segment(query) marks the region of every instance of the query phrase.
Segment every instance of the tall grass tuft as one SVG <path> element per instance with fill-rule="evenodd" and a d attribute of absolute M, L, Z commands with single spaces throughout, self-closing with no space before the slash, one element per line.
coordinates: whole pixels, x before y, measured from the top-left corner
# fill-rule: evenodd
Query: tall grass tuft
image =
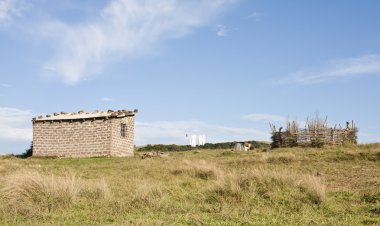
<path fill-rule="evenodd" d="M 265 169 L 261 168 L 251 169 L 243 172 L 234 170 L 225 171 L 212 164 L 202 161 L 192 162 L 188 160 L 184 160 L 183 165 L 172 172 L 175 174 L 185 174 L 206 180 L 213 180 L 210 188 L 211 196 L 215 195 L 226 198 L 234 198 L 241 201 L 245 194 L 255 195 L 256 194 L 268 194 L 275 190 L 282 190 L 286 188 L 294 189 L 298 189 L 302 194 L 306 194 L 307 198 L 313 203 L 318 204 L 322 203 L 326 198 L 326 188 L 319 177 L 305 174 L 298 174 L 293 171 L 285 170 L 280 171 L 271 169 Z M 292 153 L 281 153 L 269 157 L 265 157 L 265 161 L 270 162 L 279 162 L 286 163 L 290 161 L 294 161 L 296 158 Z"/>
<path fill-rule="evenodd" d="M 319 204 L 325 201 L 326 199 L 326 186 L 322 183 L 320 178 L 310 175 L 302 175 L 300 181 L 295 184 L 302 189 L 304 189 L 308 195 L 310 201 L 311 200 L 314 204 Z"/>
<path fill-rule="evenodd" d="M 106 199 L 110 199 L 112 196 L 111 191 L 106 181 L 105 181 L 103 177 L 102 179 L 89 181 L 83 181 L 81 180 L 79 184 L 80 189 L 79 192 L 79 197 L 84 198 L 90 199 L 91 200 Z"/>
<path fill-rule="evenodd" d="M 313 203 L 319 204 L 326 200 L 326 187 L 319 178 L 311 175 L 299 174 L 287 170 L 281 171 L 276 171 L 268 169 L 261 169 L 259 168 L 241 173 L 232 171 L 224 174 L 215 181 L 214 185 L 211 189 L 211 191 L 221 196 L 228 197 L 234 197 L 238 199 L 242 199 L 243 192 L 247 192 L 251 195 L 257 194 L 266 196 L 274 191 L 281 191 L 285 188 L 299 189 L 302 193 L 306 194 L 308 199 Z"/>
<path fill-rule="evenodd" d="M 173 173 L 176 174 L 187 174 L 194 177 L 206 180 L 212 179 L 216 179 L 221 177 L 223 173 L 221 170 L 214 165 L 206 162 L 202 160 L 200 161 L 192 162 L 188 160 L 183 160 L 183 165 L 178 167 L 178 169 L 174 170 Z"/>
<path fill-rule="evenodd" d="M 274 163 L 290 163 L 298 160 L 298 156 L 297 158 L 293 153 L 271 153 L 269 154 L 263 155 L 262 158 L 265 161 L 263 162 Z"/>
<path fill-rule="evenodd" d="M 231 171 L 224 174 L 216 180 L 211 188 L 211 192 L 214 193 L 219 196 L 227 198 L 227 197 L 231 197 L 237 200 L 242 200 L 243 196 L 244 196 L 244 192 L 248 192 L 255 188 L 256 186 L 254 182 L 249 176 L 248 174 L 244 174 L 238 173 L 234 171 Z"/>
<path fill-rule="evenodd" d="M 325 201 L 326 197 L 326 186 L 322 183 L 321 179 L 315 176 L 304 174 L 299 174 L 292 171 L 286 170 L 280 170 L 282 171 L 275 170 L 271 170 L 257 169 L 251 172 L 253 178 L 255 178 L 259 183 L 267 185 L 267 187 L 279 186 L 281 187 L 286 186 L 294 187 L 299 189 L 303 192 L 307 194 L 309 200 L 316 204 L 320 204 L 321 202 Z"/>
<path fill-rule="evenodd" d="M 153 208 L 158 208 L 162 205 L 163 201 L 163 199 L 167 193 L 168 192 L 166 188 L 162 184 L 149 180 L 142 180 L 135 183 L 136 184 L 136 188 L 131 190 L 131 194 L 130 197 L 132 198 L 131 203 L 134 208 L 144 208 L 148 207 Z"/>
<path fill-rule="evenodd" d="M 109 197 L 110 193 L 108 186 L 104 181 L 96 182 L 86 182 L 81 180 L 74 173 L 68 173 L 63 176 L 56 176 L 52 174 L 43 174 L 36 170 L 30 169 L 28 170 L 22 170 L 8 176 L 3 179 L 3 185 L 0 191 L 2 195 L 3 203 L 5 203 L 6 207 L 13 210 L 17 213 L 25 215 L 36 214 L 44 214 L 49 213 L 58 209 L 69 207 L 79 199 L 84 198 L 96 199 Z"/>

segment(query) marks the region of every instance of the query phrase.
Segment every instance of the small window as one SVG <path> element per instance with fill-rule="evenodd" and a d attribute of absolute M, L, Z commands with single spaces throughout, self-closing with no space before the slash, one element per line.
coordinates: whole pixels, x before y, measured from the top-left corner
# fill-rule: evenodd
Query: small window
<path fill-rule="evenodd" d="M 121 123 L 121 127 L 120 134 L 121 132 L 121 137 L 125 137 L 126 133 L 126 124 L 125 123 Z"/>

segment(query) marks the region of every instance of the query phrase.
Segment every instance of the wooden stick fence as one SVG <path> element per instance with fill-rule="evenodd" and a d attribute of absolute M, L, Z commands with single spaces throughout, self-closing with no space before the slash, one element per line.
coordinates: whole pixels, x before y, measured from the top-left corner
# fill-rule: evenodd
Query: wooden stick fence
<path fill-rule="evenodd" d="M 295 147 L 299 146 L 304 147 L 320 147 L 324 145 L 334 145 L 353 144 L 357 144 L 357 129 L 354 122 L 347 122 L 345 128 L 336 125 L 332 128 L 328 127 L 327 122 L 327 116 L 326 119 L 322 120 L 318 118 L 311 120 L 307 120 L 306 123 L 305 128 L 300 128 L 297 121 L 287 122 L 287 129 L 283 132 L 281 126 L 278 131 L 275 126 L 270 123 L 270 125 L 272 132 L 272 141 L 271 146 L 272 148 L 287 147 Z"/>

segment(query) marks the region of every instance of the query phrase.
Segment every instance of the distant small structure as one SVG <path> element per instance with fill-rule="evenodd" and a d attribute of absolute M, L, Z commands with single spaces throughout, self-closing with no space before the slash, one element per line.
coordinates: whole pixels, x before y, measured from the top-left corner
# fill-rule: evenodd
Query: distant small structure
<path fill-rule="evenodd" d="M 134 121 L 135 115 L 138 111 L 136 108 L 134 111 L 122 110 L 117 111 L 109 110 L 105 112 L 95 111 L 86 113 L 82 110 L 74 113 L 68 113 L 64 112 L 46 115 L 45 117 L 41 115 L 33 119 L 33 156 L 71 157 L 117 156 L 128 156 L 133 155 L 134 147 Z"/>
<path fill-rule="evenodd" d="M 245 151 L 249 151 L 251 148 L 251 143 L 247 142 L 245 142 L 244 145 L 244 149 Z"/>
<path fill-rule="evenodd" d="M 235 143 L 234 150 L 241 151 L 245 150 L 244 149 L 243 143 Z"/>
<path fill-rule="evenodd" d="M 198 136 L 194 134 L 186 134 L 186 136 L 189 140 L 189 142 L 190 146 L 195 147 L 198 145 L 201 146 L 205 145 L 205 135 L 201 134 L 203 135 L 198 135 Z"/>
<path fill-rule="evenodd" d="M 200 146 L 204 146 L 205 144 L 205 136 L 206 135 L 202 134 L 198 136 L 198 145 Z"/>
<path fill-rule="evenodd" d="M 189 140 L 191 140 L 191 144 L 189 144 L 193 147 L 196 147 L 197 141 L 197 136 L 195 135 L 191 135 L 191 139 Z"/>
<path fill-rule="evenodd" d="M 192 147 L 196 147 L 197 138 L 196 135 L 192 134 L 186 134 L 186 136 L 189 140 L 189 145 Z"/>
<path fill-rule="evenodd" d="M 272 141 L 271 146 L 272 148 L 289 147 L 294 147 L 298 146 L 305 147 L 320 147 L 324 145 L 334 145 L 353 144 L 357 144 L 357 133 L 358 131 L 355 124 L 353 120 L 350 122 L 346 122 L 346 127 L 342 128 L 340 125 L 332 127 L 327 126 L 327 116 L 324 121 L 317 116 L 315 119 L 309 120 L 306 121 L 305 128 L 299 128 L 297 121 L 287 122 L 287 127 L 285 131 L 283 131 L 281 126 L 277 132 L 275 125 L 269 123 L 272 131 Z"/>
<path fill-rule="evenodd" d="M 252 144 L 249 142 L 239 142 L 235 144 L 234 149 L 238 151 L 249 151 L 251 148 Z"/>

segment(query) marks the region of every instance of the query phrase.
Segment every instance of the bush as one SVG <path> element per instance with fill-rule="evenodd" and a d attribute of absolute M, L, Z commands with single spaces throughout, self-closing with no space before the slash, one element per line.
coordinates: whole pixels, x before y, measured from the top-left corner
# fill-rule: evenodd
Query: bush
<path fill-rule="evenodd" d="M 178 145 L 172 144 L 168 145 L 160 144 L 154 145 L 150 145 L 150 144 L 146 146 L 138 148 L 137 151 L 185 151 L 189 151 L 195 149 L 234 149 L 235 145 L 238 142 L 226 142 L 222 143 L 216 143 L 214 144 L 210 143 L 206 143 L 206 144 L 202 146 L 198 146 L 194 148 L 189 145 Z M 252 145 L 251 144 L 251 149 L 260 148 L 268 148 L 271 146 L 270 145 L 264 142 L 252 141 L 250 141 Z"/>
<path fill-rule="evenodd" d="M 20 155 L 16 156 L 22 158 L 27 158 L 32 156 L 33 154 L 33 142 L 32 142 L 29 148 L 25 150 L 25 152 Z"/>

